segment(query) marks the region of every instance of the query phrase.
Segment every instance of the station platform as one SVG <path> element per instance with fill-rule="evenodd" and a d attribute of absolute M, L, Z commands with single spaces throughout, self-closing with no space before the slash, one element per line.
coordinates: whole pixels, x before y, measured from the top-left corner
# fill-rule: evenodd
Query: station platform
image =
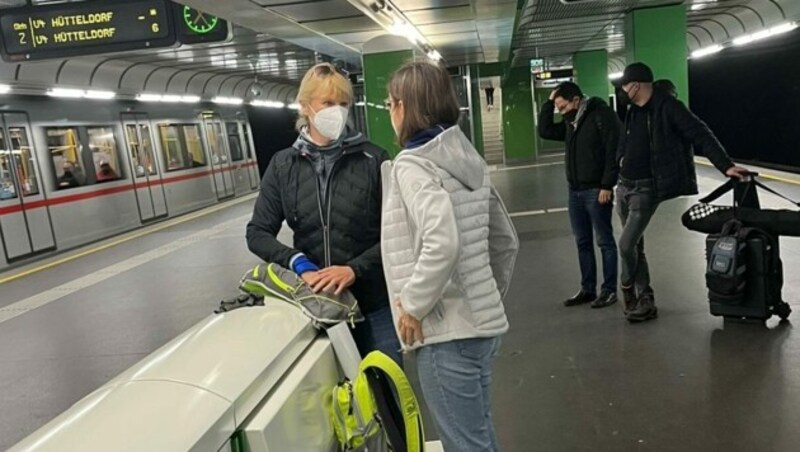
<path fill-rule="evenodd" d="M 561 302 L 578 290 L 578 259 L 567 216 L 567 191 L 562 161 L 556 155 L 534 165 L 494 169 L 492 177 L 515 221 L 521 244 L 516 271 L 505 305 L 511 324 L 495 366 L 493 387 L 495 424 L 503 451 L 712 451 L 795 450 L 800 442 L 800 346 L 791 323 L 771 319 L 764 325 L 725 322 L 709 315 L 704 282 L 704 235 L 684 230 L 679 217 L 697 198 L 676 199 L 661 205 L 647 232 L 647 249 L 659 313 L 658 320 L 632 325 L 624 320 L 621 303 L 605 309 L 565 308 Z M 0 449 L 6 449 L 145 356 L 210 314 L 221 299 L 236 293 L 239 276 L 259 260 L 247 250 L 243 234 L 255 197 L 250 195 L 0 275 Z M 800 239 L 783 238 L 782 250 L 785 272 L 784 299 L 800 311 Z M 777 177 L 764 181 L 793 199 L 800 199 L 800 176 L 764 171 Z M 700 159 L 697 170 L 701 193 L 708 193 L 725 179 Z M 763 206 L 785 207 L 783 200 L 761 193 Z M 416 381 L 411 361 L 407 373 Z"/>

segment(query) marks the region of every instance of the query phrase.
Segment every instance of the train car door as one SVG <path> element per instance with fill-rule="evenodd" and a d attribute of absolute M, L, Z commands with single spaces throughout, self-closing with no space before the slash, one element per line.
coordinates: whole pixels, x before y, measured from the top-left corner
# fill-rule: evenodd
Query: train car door
<path fill-rule="evenodd" d="M 247 163 L 249 178 L 250 176 L 251 188 L 254 190 L 258 189 L 260 182 L 260 177 L 255 150 L 252 144 L 253 142 L 251 132 L 247 122 L 241 123 L 242 129 L 242 133 L 245 152 L 245 156 Z"/>
<path fill-rule="evenodd" d="M 235 196 L 235 189 L 231 164 L 231 160 L 223 122 L 218 115 L 211 113 L 203 113 L 203 124 L 206 136 L 214 181 L 218 200 L 229 198 Z"/>
<path fill-rule="evenodd" d="M 124 129 L 129 159 L 141 221 L 144 222 L 168 216 L 167 201 L 162 179 L 162 173 L 155 152 L 151 123 L 148 116 L 143 113 L 122 113 L 121 118 Z"/>
<path fill-rule="evenodd" d="M 41 183 L 41 175 L 36 153 L 33 148 L 27 113 L 0 113 L 1 122 L 0 129 L 0 235 L 6 260 L 10 262 L 34 254 L 56 248 L 52 224 L 43 187 Z"/>
<path fill-rule="evenodd" d="M 239 121 L 231 120 L 226 122 L 227 139 L 234 169 L 234 179 L 236 195 L 238 196 L 242 194 L 248 193 L 253 190 L 249 166 L 249 162 L 245 155 L 244 148 L 244 143 L 242 140 L 242 126 Z"/>

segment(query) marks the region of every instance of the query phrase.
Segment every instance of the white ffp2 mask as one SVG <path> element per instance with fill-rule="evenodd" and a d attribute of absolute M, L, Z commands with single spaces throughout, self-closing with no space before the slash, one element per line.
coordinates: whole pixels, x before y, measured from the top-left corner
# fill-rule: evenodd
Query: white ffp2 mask
<path fill-rule="evenodd" d="M 347 108 L 340 106 L 333 106 L 322 109 L 316 113 L 313 119 L 314 126 L 321 135 L 331 140 L 335 140 L 340 137 L 345 128 L 349 113 Z"/>

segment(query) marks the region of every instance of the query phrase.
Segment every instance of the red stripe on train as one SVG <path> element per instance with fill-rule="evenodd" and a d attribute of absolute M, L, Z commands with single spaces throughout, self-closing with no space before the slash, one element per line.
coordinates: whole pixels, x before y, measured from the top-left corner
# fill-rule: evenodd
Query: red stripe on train
<path fill-rule="evenodd" d="M 159 180 L 144 181 L 140 183 L 106 188 L 83 193 L 56 197 L 38 201 L 28 202 L 24 204 L 25 210 L 40 208 L 75 202 L 129 191 L 136 189 L 173 183 L 194 179 L 211 175 L 213 173 L 220 173 L 234 170 L 239 168 L 234 167 L 232 168 L 224 168 L 164 178 Z M 21 212 L 23 209 L 23 205 L 17 204 L 16 205 L 5 207 L 0 207 L 0 215 Z M 250 162 L 238 166 L 242 168 L 257 165 L 257 162 Z"/>

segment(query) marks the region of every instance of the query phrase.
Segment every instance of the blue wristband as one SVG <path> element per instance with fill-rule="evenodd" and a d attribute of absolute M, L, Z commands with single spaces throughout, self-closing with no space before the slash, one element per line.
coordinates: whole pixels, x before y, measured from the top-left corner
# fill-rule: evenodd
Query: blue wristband
<path fill-rule="evenodd" d="M 314 271 L 320 271 L 319 267 L 304 255 L 302 255 L 295 258 L 292 264 L 292 269 L 296 274 L 301 275 L 307 272 Z"/>

